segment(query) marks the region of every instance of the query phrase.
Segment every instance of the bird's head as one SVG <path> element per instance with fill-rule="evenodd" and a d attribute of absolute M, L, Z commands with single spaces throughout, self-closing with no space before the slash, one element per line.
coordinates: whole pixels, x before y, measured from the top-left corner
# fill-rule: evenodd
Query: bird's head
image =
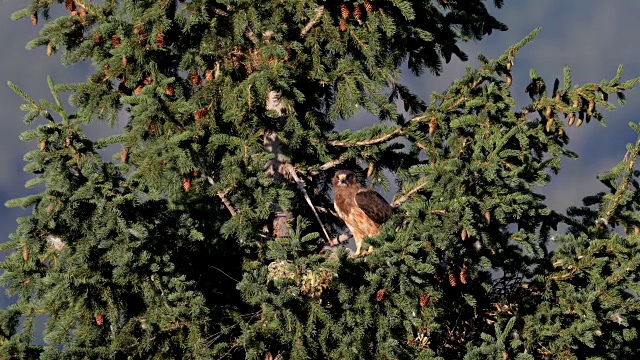
<path fill-rule="evenodd" d="M 336 172 L 332 180 L 332 183 L 334 187 L 339 186 L 345 186 L 352 185 L 357 182 L 355 174 L 351 171 L 347 170 L 341 170 Z"/>

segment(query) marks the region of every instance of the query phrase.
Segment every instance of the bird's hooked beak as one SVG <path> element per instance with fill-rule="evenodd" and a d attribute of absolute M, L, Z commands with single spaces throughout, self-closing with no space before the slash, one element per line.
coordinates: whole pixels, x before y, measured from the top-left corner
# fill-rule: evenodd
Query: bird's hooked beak
<path fill-rule="evenodd" d="M 346 185 L 347 183 L 347 175 L 345 174 L 337 174 L 338 182 L 340 185 Z"/>

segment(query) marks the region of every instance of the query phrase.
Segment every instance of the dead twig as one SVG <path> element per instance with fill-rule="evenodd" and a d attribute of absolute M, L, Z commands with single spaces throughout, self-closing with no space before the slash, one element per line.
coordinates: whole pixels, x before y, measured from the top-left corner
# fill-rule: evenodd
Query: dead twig
<path fill-rule="evenodd" d="M 342 147 L 357 146 L 363 146 L 372 145 L 384 142 L 391 138 L 396 136 L 402 134 L 402 128 L 397 128 L 391 132 L 379 137 L 373 139 L 360 141 L 355 143 L 349 143 L 338 141 L 332 140 L 334 141 L 328 141 L 329 145 Z"/>
<path fill-rule="evenodd" d="M 218 190 L 217 195 L 221 200 L 232 216 L 236 216 L 237 214 L 235 210 L 229 201 L 226 197 L 226 193 Z"/>
<path fill-rule="evenodd" d="M 407 192 L 397 199 L 392 202 L 391 205 L 393 207 L 397 207 L 401 204 L 409 199 L 411 195 L 417 192 L 423 188 L 427 186 L 427 184 L 428 184 L 426 180 L 423 180 L 423 181 L 412 189 Z"/>
<path fill-rule="evenodd" d="M 217 195 L 221 200 L 225 206 L 232 216 L 236 216 L 237 214 L 236 210 L 234 208 L 230 202 L 226 197 L 228 190 L 226 191 L 219 191 L 218 190 Z M 210 176 L 206 176 L 207 181 L 213 186 L 215 183 L 214 179 Z"/>
<path fill-rule="evenodd" d="M 302 192 L 305 199 L 308 204 L 312 210 L 329 244 L 333 243 L 321 220 L 306 190 L 302 181 L 298 176 L 295 169 L 290 163 L 285 163 L 281 166 L 284 167 L 284 173 L 287 173 L 290 177 L 292 179 L 296 182 L 298 189 Z"/>
<path fill-rule="evenodd" d="M 306 25 L 301 31 L 300 36 L 302 37 L 306 36 L 311 29 L 318 23 L 322 16 L 324 11 L 324 6 L 320 6 L 314 10 L 314 16 Z"/>
<path fill-rule="evenodd" d="M 325 171 L 330 169 L 340 164 L 346 160 L 343 158 L 338 158 L 340 159 L 333 160 L 326 163 L 317 168 L 315 167 L 309 167 L 308 172 L 312 175 L 316 175 L 320 173 L 321 171 Z"/>

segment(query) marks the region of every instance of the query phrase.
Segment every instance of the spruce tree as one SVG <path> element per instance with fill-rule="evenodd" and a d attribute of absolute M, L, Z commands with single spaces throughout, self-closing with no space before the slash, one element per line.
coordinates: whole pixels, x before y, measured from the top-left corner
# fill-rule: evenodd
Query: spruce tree
<path fill-rule="evenodd" d="M 178 358 L 323 359 L 586 358 L 631 358 L 637 356 L 638 282 L 640 219 L 634 210 L 640 200 L 634 167 L 640 144 L 630 145 L 623 162 L 599 178 L 611 191 L 586 198 L 582 207 L 570 207 L 566 215 L 550 210 L 534 187 L 547 185 L 565 157 L 574 158 L 564 127 L 603 120 L 602 111 L 612 109 L 609 93 L 621 100 L 640 79 L 622 80 L 622 67 L 612 80 L 572 86 L 569 68 L 551 87 L 531 69 L 528 104 L 516 105 L 511 92 L 513 60 L 522 46 L 533 39 L 538 29 L 493 61 L 480 56 L 481 68 L 472 69 L 427 104 L 401 82 L 400 70 L 404 63 L 416 76 L 428 71 L 438 74 L 452 56 L 467 60 L 457 42 L 476 39 L 507 27 L 490 15 L 483 1 L 355 1 L 133 1 L 35 0 L 13 16 L 44 22 L 40 35 L 27 46 L 61 53 L 65 65 L 91 59 L 94 70 L 83 84 L 56 84 L 49 78 L 52 100 L 35 101 L 11 82 L 9 86 L 24 99 L 25 121 L 38 123 L 21 138 L 37 144 L 25 157 L 35 194 L 6 203 L 33 209 L 1 249 L 14 250 L 2 264 L 4 285 L 19 301 L 0 312 L 0 352 L 4 358 Z M 364 184 L 386 190 L 394 180 L 401 191 L 392 199 L 396 212 L 376 236 L 366 240 L 376 248 L 369 256 L 354 257 L 336 242 L 347 237 L 344 225 L 333 211 L 330 179 L 337 168 L 354 170 Z M 120 117 L 127 122 L 121 134 L 91 140 L 83 130 L 96 120 L 116 124 Z M 357 131 L 335 131 L 335 124 L 366 110 L 377 123 Z M 66 14 L 50 20 L 50 10 L 65 3 Z M 42 316 L 47 322 L 40 336 L 33 321 Z M 552 237 L 559 224 L 570 225 L 567 234 Z M 69 107 L 59 97 L 69 92 Z M 103 154 L 118 149 L 111 160 Z"/>

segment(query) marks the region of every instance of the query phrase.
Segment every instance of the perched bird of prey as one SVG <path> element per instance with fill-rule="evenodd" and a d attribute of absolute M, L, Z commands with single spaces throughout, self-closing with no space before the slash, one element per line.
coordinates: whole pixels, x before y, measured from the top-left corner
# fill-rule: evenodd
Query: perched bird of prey
<path fill-rule="evenodd" d="M 345 223 L 353 235 L 356 245 L 356 256 L 360 255 L 364 237 L 377 235 L 379 232 L 380 225 L 389 219 L 393 213 L 393 209 L 381 195 L 374 190 L 363 187 L 357 180 L 355 174 L 351 171 L 345 170 L 341 170 L 336 172 L 332 180 L 335 199 L 333 204 L 338 215 Z"/>

